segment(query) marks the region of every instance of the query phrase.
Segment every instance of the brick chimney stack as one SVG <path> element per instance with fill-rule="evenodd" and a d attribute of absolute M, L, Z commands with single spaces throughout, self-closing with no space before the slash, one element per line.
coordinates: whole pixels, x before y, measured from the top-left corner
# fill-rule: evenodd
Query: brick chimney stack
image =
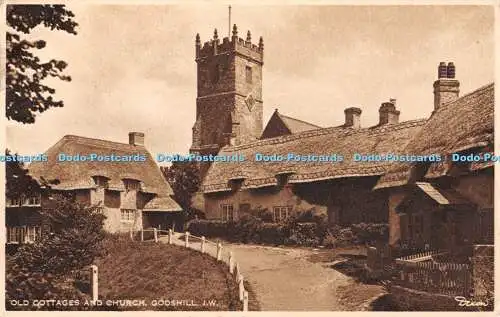
<path fill-rule="evenodd" d="M 144 141 L 145 137 L 144 133 L 140 132 L 130 132 L 129 135 L 129 143 L 130 145 L 139 146 L 144 146 Z"/>
<path fill-rule="evenodd" d="M 379 125 L 390 124 L 396 124 L 400 121 L 399 120 L 400 111 L 396 110 L 396 99 L 391 98 L 389 102 L 386 102 L 382 103 L 380 108 L 379 109 Z"/>
<path fill-rule="evenodd" d="M 438 79 L 434 82 L 433 86 L 434 90 L 434 111 L 444 104 L 456 100 L 459 96 L 459 88 L 460 84 L 458 80 L 455 79 L 455 66 L 452 61 L 447 64 L 445 62 L 441 62 L 438 67 Z"/>
<path fill-rule="evenodd" d="M 345 122 L 344 126 L 347 127 L 351 127 L 355 129 L 357 129 L 361 127 L 360 122 L 361 109 L 356 107 L 349 107 L 351 108 L 347 108 L 344 110 L 345 116 Z"/>

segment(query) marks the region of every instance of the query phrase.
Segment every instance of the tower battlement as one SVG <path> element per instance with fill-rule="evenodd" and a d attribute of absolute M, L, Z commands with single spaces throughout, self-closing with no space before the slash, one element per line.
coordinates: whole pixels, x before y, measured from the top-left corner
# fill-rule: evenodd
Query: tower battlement
<path fill-rule="evenodd" d="M 250 30 L 249 32 L 248 30 L 246 39 L 239 37 L 236 25 L 233 25 L 232 38 L 224 37 L 221 42 L 218 36 L 217 29 L 215 29 L 213 39 L 206 41 L 202 46 L 199 34 L 196 35 L 196 41 L 195 45 L 196 49 L 196 61 L 205 60 L 203 59 L 211 58 L 215 55 L 234 53 L 240 54 L 249 58 L 261 64 L 263 63 L 263 56 L 264 46 L 262 37 L 260 37 L 258 45 L 253 43 L 252 43 Z"/>

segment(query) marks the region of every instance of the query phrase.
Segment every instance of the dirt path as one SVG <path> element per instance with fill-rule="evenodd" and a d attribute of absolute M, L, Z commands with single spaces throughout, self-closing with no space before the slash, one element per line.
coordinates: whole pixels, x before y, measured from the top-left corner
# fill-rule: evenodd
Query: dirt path
<path fill-rule="evenodd" d="M 262 246 L 235 244 L 224 244 L 223 259 L 227 261 L 229 252 L 232 252 L 246 281 L 249 281 L 255 293 L 263 311 L 275 311 L 279 310 L 298 311 L 326 311 L 345 310 L 344 306 L 338 301 L 339 295 L 337 293 L 340 286 L 344 288 L 355 282 L 351 278 L 332 269 L 328 263 L 312 263 L 307 259 L 315 252 L 309 249 L 287 248 L 279 248 Z M 216 252 L 216 245 L 206 244 L 206 251 L 215 256 Z M 195 249 L 200 249 L 200 243 L 192 242 L 189 246 Z M 174 244 L 184 244 L 178 235 L 174 240 Z M 167 240 L 163 237 L 162 242 Z"/>

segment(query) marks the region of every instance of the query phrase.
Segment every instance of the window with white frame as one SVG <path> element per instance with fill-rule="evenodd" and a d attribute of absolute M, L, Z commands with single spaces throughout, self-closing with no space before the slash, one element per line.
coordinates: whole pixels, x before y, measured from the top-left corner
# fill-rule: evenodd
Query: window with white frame
<path fill-rule="evenodd" d="M 136 209 L 121 209 L 121 221 L 124 222 L 133 222 L 135 218 Z"/>
<path fill-rule="evenodd" d="M 21 199 L 18 197 L 14 198 L 11 198 L 7 199 L 7 205 L 10 206 L 20 206 L 21 202 Z"/>
<path fill-rule="evenodd" d="M 23 205 L 32 205 L 30 206 L 36 205 L 40 205 L 41 201 L 41 198 L 39 194 L 34 194 L 34 195 L 27 197 L 25 197 L 23 201 Z"/>
<path fill-rule="evenodd" d="M 292 211 L 292 206 L 275 206 L 273 209 L 273 218 L 275 222 L 279 222 L 283 221 L 289 217 Z"/>
<path fill-rule="evenodd" d="M 124 182 L 125 190 L 128 191 L 140 191 L 141 187 L 140 181 L 131 179 L 124 179 L 123 182 Z"/>
<path fill-rule="evenodd" d="M 233 205 L 231 204 L 221 204 L 221 220 L 224 221 L 230 221 L 234 220 L 234 212 Z"/>

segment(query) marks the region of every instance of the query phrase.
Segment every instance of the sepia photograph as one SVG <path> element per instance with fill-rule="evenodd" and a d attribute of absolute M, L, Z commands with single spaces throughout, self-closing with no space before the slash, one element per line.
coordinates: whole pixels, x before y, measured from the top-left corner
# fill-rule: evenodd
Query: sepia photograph
<path fill-rule="evenodd" d="M 500 157 L 494 146 L 495 4 L 485 2 L 473 5 L 343 4 L 266 4 L 247 2 L 77 2 L 24 4 L 13 1 L 2 5 L 5 19 L 5 151 L 1 158 L 5 173 L 5 211 L 2 237 L 6 311 L 114 311 L 300 312 L 385 311 L 494 312 L 494 168 Z"/>

